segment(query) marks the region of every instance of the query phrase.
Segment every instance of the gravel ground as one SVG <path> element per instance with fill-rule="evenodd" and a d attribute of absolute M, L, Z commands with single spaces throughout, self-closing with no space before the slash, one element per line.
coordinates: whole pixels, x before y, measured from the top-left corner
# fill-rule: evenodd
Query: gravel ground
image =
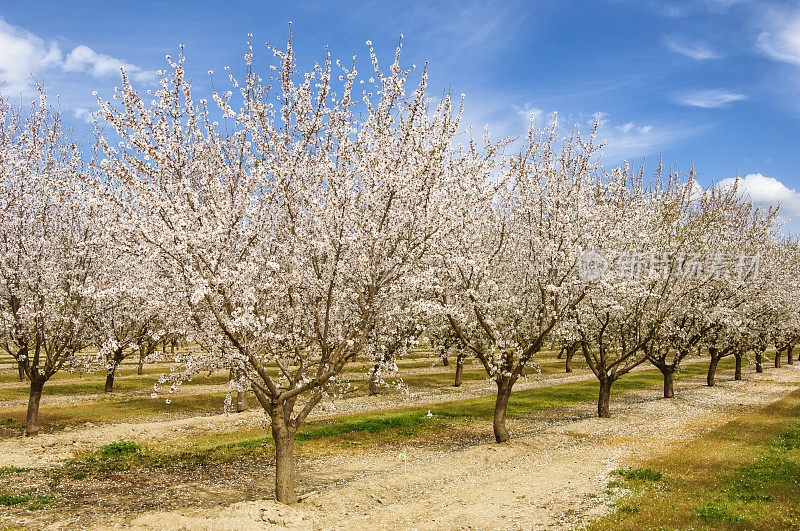
<path fill-rule="evenodd" d="M 800 386 L 800 367 L 795 365 L 746 376 L 745 381 L 731 381 L 727 372 L 720 375 L 717 387 L 707 388 L 698 377 L 677 382 L 674 399 L 661 399 L 656 388 L 632 392 L 612 398 L 612 419 L 595 419 L 593 402 L 548 411 L 511 422 L 512 442 L 499 445 L 487 441 L 479 444 L 407 447 L 405 464 L 397 457 L 399 448 L 391 445 L 375 451 L 326 457 L 301 464 L 302 474 L 321 477 L 327 475 L 351 479 L 336 482 L 307 496 L 302 503 L 288 509 L 267 500 L 235 504 L 226 508 L 145 513 L 124 523 L 138 529 L 259 529 L 538 529 L 578 527 L 588 519 L 607 510 L 605 491 L 610 471 L 648 459 L 743 414 L 780 399 Z"/>
<path fill-rule="evenodd" d="M 44 433 L 35 438 L 12 437 L 0 440 L 0 466 L 22 466 L 30 468 L 46 466 L 121 439 L 132 440 L 145 443 L 162 442 L 182 438 L 187 436 L 266 427 L 264 412 L 259 407 L 242 413 L 227 413 L 137 422 L 120 422 L 96 425 L 92 423 L 52 433 Z M 428 405 L 436 403 L 493 395 L 497 387 L 489 380 L 467 381 L 459 388 L 435 388 L 415 393 L 396 393 L 374 396 L 363 396 L 320 403 L 310 415 L 308 420 L 319 420 L 346 414 Z M 593 379 L 593 375 L 584 368 L 569 374 L 564 373 L 536 374 L 518 382 L 514 389 L 521 390 Z M 220 392 L 225 386 L 194 386 L 186 389 L 204 388 L 206 392 Z M 42 406 L 55 405 L 60 397 L 53 397 L 49 403 L 43 396 Z"/>

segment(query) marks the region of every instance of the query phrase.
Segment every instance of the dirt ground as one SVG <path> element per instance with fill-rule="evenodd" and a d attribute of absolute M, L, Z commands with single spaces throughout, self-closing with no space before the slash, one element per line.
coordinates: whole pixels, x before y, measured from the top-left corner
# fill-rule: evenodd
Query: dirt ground
<path fill-rule="evenodd" d="M 313 494 L 289 509 L 270 501 L 255 501 L 233 505 L 219 510 L 155 512 L 125 522 L 136 529 L 190 528 L 195 529 L 287 528 L 310 529 L 536 529 L 577 527 L 588 518 L 607 511 L 605 490 L 611 470 L 627 467 L 723 424 L 737 416 L 783 398 L 800 385 L 800 369 L 789 365 L 739 382 L 722 380 L 713 388 L 705 387 L 699 379 L 679 383 L 673 400 L 659 399 L 652 389 L 628 393 L 613 400 L 613 419 L 592 418 L 594 404 L 583 404 L 560 411 L 557 417 L 552 410 L 537 418 L 511 424 L 515 439 L 504 445 L 485 443 L 455 452 L 408 448 L 405 467 L 395 454 L 363 456 L 362 462 L 348 462 L 348 468 L 373 471 L 367 476 Z"/>
<path fill-rule="evenodd" d="M 192 435 L 198 435 L 269 426 L 262 409 L 257 407 L 246 412 L 235 414 L 228 413 L 163 420 L 105 423 L 97 425 L 89 422 L 78 428 L 69 428 L 53 433 L 43 433 L 35 438 L 12 438 L 0 439 L 0 466 L 14 466 L 32 468 L 47 466 L 121 439 L 130 440 L 147 444 L 170 441 Z M 449 387 L 435 388 L 411 394 L 387 394 L 375 396 L 364 396 L 320 403 L 312 412 L 308 420 L 319 420 L 339 415 L 384 410 L 401 407 L 411 407 L 491 395 L 496 392 L 496 387 L 490 380 L 466 381 L 460 388 Z M 515 391 L 570 382 L 593 380 L 595 376 L 585 368 L 569 374 L 564 373 L 534 374 L 516 384 Z M 198 386 L 190 389 L 189 393 L 220 392 L 227 386 Z M 120 392 L 115 394 L 115 399 L 142 395 L 141 390 L 131 393 Z M 61 397 L 56 397 L 49 402 L 43 396 L 42 403 L 58 404 Z M 0 406 L 7 405 L 0 401 Z"/>
<path fill-rule="evenodd" d="M 769 370 L 763 374 L 746 374 L 744 381 L 735 382 L 727 372 L 720 374 L 717 387 L 707 388 L 699 378 L 677 381 L 674 399 L 661 399 L 657 388 L 635 391 L 612 398 L 612 419 L 595 419 L 593 402 L 545 411 L 509 422 L 513 441 L 500 445 L 492 443 L 490 423 L 472 423 L 455 441 L 442 434 L 437 441 L 413 441 L 403 448 L 396 444 L 383 445 L 368 452 L 334 452 L 300 460 L 299 474 L 304 490 L 312 489 L 299 504 L 289 508 L 265 499 L 272 480 L 269 463 L 261 463 L 256 470 L 232 469 L 228 472 L 241 486 L 251 481 L 264 489 L 251 489 L 245 501 L 236 503 L 236 483 L 231 479 L 215 482 L 205 478 L 180 478 L 156 493 L 148 492 L 150 499 L 140 509 L 111 514 L 98 510 L 92 520 L 71 518 L 40 520 L 36 528 L 230 529 L 538 529 L 578 527 L 589 518 L 608 510 L 606 489 L 610 472 L 652 457 L 745 413 L 780 399 L 800 386 L 800 365 Z M 51 466 L 50 453 L 72 454 L 76 445 L 66 443 L 71 439 L 96 448 L 98 444 L 139 433 L 140 438 L 154 437 L 147 425 L 129 426 L 130 433 L 103 434 L 109 427 L 86 427 L 72 434 L 62 433 L 41 437 L 36 446 L 11 446 L 22 441 L 4 441 L 0 448 L 0 462 L 25 466 L 16 460 L 26 456 L 30 466 Z M 212 422 L 206 429 L 217 429 L 213 416 L 201 419 L 183 419 L 163 428 L 163 437 L 176 436 L 171 430 L 183 429 L 182 421 L 196 431 L 198 423 Z M 1 523 L 31 526 L 35 522 L 0 519 Z M 466 395 L 485 392 L 478 382 L 472 389 L 464 389 Z M 259 415 L 246 413 L 238 422 L 253 422 Z M 117 478 L 123 488 L 138 488 Z M 232 417 L 220 418 L 230 428 Z M 533 387 L 551 382 L 528 382 Z M 591 375 L 581 374 L 569 378 L 582 379 Z M 143 494 L 155 486 L 140 487 Z M 380 408 L 379 398 L 371 407 Z"/>

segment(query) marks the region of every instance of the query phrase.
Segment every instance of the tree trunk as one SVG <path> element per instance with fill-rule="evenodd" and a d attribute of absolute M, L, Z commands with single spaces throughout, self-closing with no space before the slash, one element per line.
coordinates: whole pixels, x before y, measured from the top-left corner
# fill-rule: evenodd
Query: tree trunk
<path fill-rule="evenodd" d="M 503 380 L 498 383 L 498 390 L 494 412 L 493 425 L 496 442 L 501 443 L 508 441 L 510 437 L 506 425 L 506 415 L 507 407 L 511 392 L 512 385 L 508 380 Z"/>
<path fill-rule="evenodd" d="M 449 360 L 447 354 L 443 354 L 441 358 L 442 360 L 443 366 L 447 367 L 448 365 L 449 367 Z"/>
<path fill-rule="evenodd" d="M 565 354 L 566 356 L 565 368 L 565 372 L 572 372 L 573 368 L 572 369 L 572 364 L 573 358 L 577 352 L 580 344 L 576 343 L 572 343 L 568 346 L 567 346 Z"/>
<path fill-rule="evenodd" d="M 272 433 L 275 444 L 276 452 L 276 474 L 275 478 L 276 500 L 281 503 L 288 504 L 293 504 L 297 502 L 297 497 L 295 489 L 294 474 L 293 443 L 294 445 L 294 431 L 287 427 L 283 420 L 280 416 L 283 408 L 279 406 L 275 406 L 280 412 L 272 417 Z"/>
<path fill-rule="evenodd" d="M 374 396 L 379 394 L 378 378 L 379 364 L 375 364 L 371 372 L 368 384 L 368 392 L 369 396 Z"/>
<path fill-rule="evenodd" d="M 674 379 L 673 377 L 674 373 L 674 369 L 671 367 L 667 367 L 664 369 L 662 369 L 663 381 L 663 394 L 664 398 L 670 398 L 674 397 L 674 384 L 673 386 Z"/>
<path fill-rule="evenodd" d="M 461 387 L 463 380 L 463 372 L 464 354 L 458 354 L 456 362 L 456 370 L 455 374 L 454 387 Z"/>
<path fill-rule="evenodd" d="M 600 387 L 598 401 L 598 417 L 603 418 L 610 418 L 610 410 L 609 406 L 610 400 L 610 391 L 613 380 L 609 378 L 600 380 Z"/>
<path fill-rule="evenodd" d="M 114 382 L 115 378 L 114 369 L 107 371 L 107 376 L 104 389 L 104 392 L 108 393 L 113 392 Z"/>
<path fill-rule="evenodd" d="M 787 347 L 787 362 L 790 366 L 794 364 L 794 360 L 792 356 L 792 352 L 794 347 L 790 345 L 790 346 Z"/>
<path fill-rule="evenodd" d="M 113 359 L 107 371 L 107 376 L 105 385 L 104 392 L 108 393 L 113 391 L 115 380 L 115 374 L 117 369 L 119 365 L 123 359 L 122 354 L 122 350 L 119 350 L 114 353 Z"/>
<path fill-rule="evenodd" d="M 25 380 L 25 367 L 23 363 L 22 362 L 18 362 L 18 374 L 20 382 Z"/>
<path fill-rule="evenodd" d="M 735 359 L 735 373 L 734 380 L 742 380 L 742 353 L 737 353 L 734 355 Z"/>
<path fill-rule="evenodd" d="M 236 412 L 243 412 L 248 409 L 247 402 L 247 392 L 243 390 L 237 390 L 236 407 Z"/>
<path fill-rule="evenodd" d="M 143 375 L 143 370 L 144 356 L 140 355 L 137 368 L 137 375 Z"/>
<path fill-rule="evenodd" d="M 717 356 L 712 355 L 709 366 L 707 376 L 707 385 L 710 387 L 715 385 L 715 380 L 716 372 L 719 360 Z"/>
<path fill-rule="evenodd" d="M 246 390 L 241 390 L 237 388 L 236 395 L 235 404 L 235 408 L 236 412 L 242 412 L 247 410 L 247 395 Z M 232 367 L 229 371 L 229 382 L 237 381 L 236 372 Z"/>
<path fill-rule="evenodd" d="M 774 358 L 774 367 L 776 368 L 780 368 L 781 366 L 781 352 L 777 350 L 776 350 Z"/>
<path fill-rule="evenodd" d="M 755 355 L 756 365 L 756 372 L 759 373 L 763 373 L 762 358 L 762 352 L 761 350 L 757 350 Z"/>
<path fill-rule="evenodd" d="M 39 408 L 44 382 L 45 381 L 38 379 L 31 381 L 31 382 L 26 419 L 26 436 L 37 436 L 39 431 L 39 424 L 38 420 Z"/>

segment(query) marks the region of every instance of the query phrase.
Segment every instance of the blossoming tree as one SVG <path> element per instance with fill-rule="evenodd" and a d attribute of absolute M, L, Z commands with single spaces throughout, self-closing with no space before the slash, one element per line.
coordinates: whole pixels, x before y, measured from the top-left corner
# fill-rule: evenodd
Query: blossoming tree
<path fill-rule="evenodd" d="M 102 212 L 85 191 L 88 180 L 86 168 L 75 143 L 69 139 L 62 126 L 59 113 L 49 106 L 44 91 L 40 89 L 39 100 L 33 102 L 29 111 L 11 106 L 8 101 L 0 99 L 0 347 L 14 358 L 30 384 L 25 433 L 30 437 L 39 433 L 38 413 L 43 387 L 54 374 L 76 360 L 75 355 L 93 341 L 90 319 L 93 315 L 100 256 L 103 251 Z"/>
<path fill-rule="evenodd" d="M 392 316 L 391 308 L 415 285 L 416 266 L 445 226 L 452 136 L 457 132 L 459 113 L 447 95 L 434 107 L 426 95 L 427 77 L 425 71 L 412 91 L 406 89 L 411 73 L 400 68 L 398 55 L 384 74 L 370 45 L 373 76 L 359 83 L 356 68 L 336 65 L 328 54 L 307 73 L 298 69 L 290 38 L 284 50 L 270 48 L 276 60 L 266 81 L 254 71 L 252 46 L 246 54 L 247 77 L 241 82 L 230 76 L 233 91 L 213 94 L 218 111 L 211 111 L 206 100 L 195 100 L 181 58 L 170 61 L 170 70 L 162 75 L 160 89 L 145 98 L 124 79 L 115 104 L 101 101 L 101 113 L 120 138 L 119 143 L 104 141 L 104 170 L 112 179 L 117 208 L 124 208 L 132 220 L 128 230 L 159 270 L 182 294 L 181 309 L 193 326 L 193 339 L 208 350 L 187 355 L 186 374 L 215 367 L 233 369 L 247 381 L 270 420 L 276 447 L 276 499 L 287 504 L 296 500 L 292 441 L 298 429 L 318 402 L 327 395 L 338 373 L 364 349 L 378 317 Z"/>
<path fill-rule="evenodd" d="M 453 212 L 456 229 L 443 241 L 439 257 L 439 286 L 433 292 L 440 301 L 452 326 L 464 345 L 480 362 L 498 388 L 492 425 L 497 442 L 507 442 L 506 411 L 512 389 L 533 357 L 542 347 L 552 331 L 570 314 L 583 298 L 583 287 L 577 275 L 578 259 L 588 236 L 596 227 L 591 192 L 597 169 L 594 134 L 584 139 L 576 132 L 562 142 L 554 125 L 550 130 L 540 131 L 532 127 L 516 153 L 505 157 L 499 167 L 491 150 L 469 158 L 463 171 L 460 207 Z"/>

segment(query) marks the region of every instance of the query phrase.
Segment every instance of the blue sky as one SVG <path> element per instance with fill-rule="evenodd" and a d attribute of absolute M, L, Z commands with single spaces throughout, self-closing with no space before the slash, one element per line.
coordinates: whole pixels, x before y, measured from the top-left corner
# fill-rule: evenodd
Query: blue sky
<path fill-rule="evenodd" d="M 739 172 L 742 188 L 755 200 L 767 204 L 781 201 L 791 232 L 800 232 L 800 135 L 800 1 L 718 0 L 607 0 L 516 2 L 311 1 L 303 2 L 113 1 L 32 0 L 0 3 L 0 76 L 6 96 L 29 90 L 30 74 L 60 96 L 60 105 L 78 130 L 85 130 L 87 112 L 93 105 L 92 90 L 110 97 L 122 63 L 144 89 L 154 81 L 154 71 L 165 66 L 164 54 L 175 54 L 180 43 L 186 46 L 187 64 L 198 90 L 208 90 L 207 70 L 240 69 L 247 33 L 253 33 L 255 43 L 283 43 L 291 20 L 298 57 L 307 64 L 319 57 L 325 44 L 337 58 L 367 57 L 365 41 L 372 40 L 380 57 L 388 62 L 402 33 L 405 65 L 428 63 L 433 94 L 447 90 L 466 94 L 465 122 L 474 127 L 488 126 L 494 136 L 523 134 L 532 115 L 542 126 L 556 110 L 561 124 L 590 124 L 596 115 L 601 115 L 600 136 L 606 140 L 605 163 L 645 159 L 654 166 L 660 158 L 685 170 L 694 161 L 701 185 L 728 184 Z"/>

